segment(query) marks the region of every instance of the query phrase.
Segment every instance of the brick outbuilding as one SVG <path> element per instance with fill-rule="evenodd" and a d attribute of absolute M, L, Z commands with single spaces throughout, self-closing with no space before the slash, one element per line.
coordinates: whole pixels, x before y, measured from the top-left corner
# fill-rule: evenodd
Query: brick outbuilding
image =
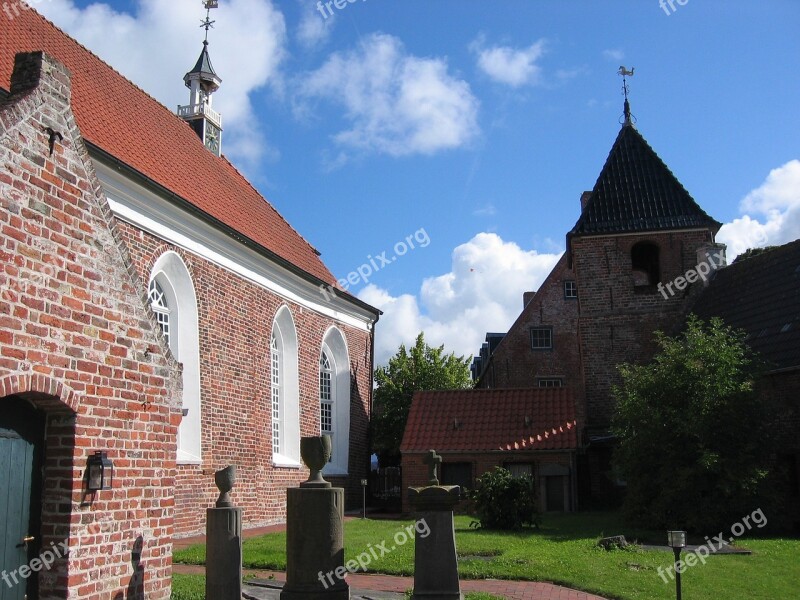
<path fill-rule="evenodd" d="M 544 511 L 570 511 L 576 508 L 576 456 L 578 441 L 574 399 L 569 388 L 529 389 L 492 389 L 425 391 L 415 393 L 401 446 L 403 481 L 404 487 L 425 486 L 428 481 L 428 467 L 423 461 L 428 450 L 435 450 L 442 458 L 439 481 L 447 485 L 459 485 L 464 489 L 474 489 L 476 478 L 498 466 L 509 469 L 515 476 L 531 476 L 536 487 L 540 509 Z M 403 512 L 409 512 L 408 498 L 403 495 Z"/>

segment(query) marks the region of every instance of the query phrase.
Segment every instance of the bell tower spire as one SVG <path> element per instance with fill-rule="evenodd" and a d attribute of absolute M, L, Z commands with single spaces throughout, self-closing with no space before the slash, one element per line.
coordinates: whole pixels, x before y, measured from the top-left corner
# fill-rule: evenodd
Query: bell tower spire
<path fill-rule="evenodd" d="M 193 68 L 185 74 L 183 79 L 186 86 L 190 91 L 189 105 L 179 106 L 177 114 L 189 123 L 208 149 L 219 157 L 221 153 L 222 119 L 220 114 L 212 108 L 212 96 L 219 88 L 222 81 L 213 68 L 208 50 L 208 33 L 216 21 L 210 20 L 210 10 L 218 7 L 218 0 L 204 0 L 203 4 L 206 10 L 206 18 L 200 22 L 205 31 L 205 37 L 202 51 Z"/>
<path fill-rule="evenodd" d="M 619 66 L 618 74 L 622 76 L 623 80 L 623 86 L 622 86 L 624 98 L 624 115 L 623 113 L 624 122 L 622 123 L 623 127 L 631 125 L 635 122 L 635 118 L 632 119 L 628 97 L 629 90 L 627 82 L 627 76 L 633 77 L 635 68 L 634 66 L 629 72 L 625 66 Z"/>

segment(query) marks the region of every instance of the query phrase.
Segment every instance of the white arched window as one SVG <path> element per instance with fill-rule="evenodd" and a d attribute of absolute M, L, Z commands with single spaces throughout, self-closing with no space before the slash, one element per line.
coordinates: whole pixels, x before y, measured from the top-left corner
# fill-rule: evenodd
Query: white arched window
<path fill-rule="evenodd" d="M 178 445 L 177 462 L 183 464 L 200 464 L 202 456 L 199 342 L 198 312 L 195 289 L 187 268 L 180 256 L 176 252 L 168 251 L 158 258 L 153 268 L 148 287 L 151 306 L 166 341 L 175 359 L 182 364 L 183 390 L 182 404 L 183 416 L 178 433 Z"/>
<path fill-rule="evenodd" d="M 272 455 L 272 461 L 275 466 L 296 468 L 300 466 L 300 432 L 298 344 L 295 326 L 291 313 L 284 305 L 277 313 L 274 321 L 271 340 L 270 373 L 271 387 L 270 391 Z"/>
<path fill-rule="evenodd" d="M 322 471 L 329 475 L 344 475 L 348 473 L 350 430 L 350 378 L 348 350 L 344 336 L 338 329 L 332 328 L 324 335 L 320 358 L 320 425 L 321 433 L 331 435 L 332 439 L 332 459 Z"/>

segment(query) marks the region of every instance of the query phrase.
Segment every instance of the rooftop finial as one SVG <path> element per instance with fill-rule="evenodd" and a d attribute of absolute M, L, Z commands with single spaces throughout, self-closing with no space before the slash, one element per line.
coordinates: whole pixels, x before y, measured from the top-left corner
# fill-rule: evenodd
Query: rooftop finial
<path fill-rule="evenodd" d="M 201 21 L 201 27 L 205 27 L 205 38 L 204 43 L 207 44 L 208 42 L 208 32 L 211 27 L 212 29 L 215 22 L 210 19 L 210 10 L 213 8 L 218 8 L 218 0 L 203 0 L 203 4 L 206 9 L 207 13 L 205 19 Z"/>
<path fill-rule="evenodd" d="M 631 125 L 635 118 L 632 120 L 628 95 L 629 90 L 626 77 L 631 76 L 631 78 L 634 74 L 635 67 L 632 67 L 631 70 L 627 70 L 625 66 L 619 66 L 618 74 L 622 76 L 623 80 L 623 94 L 625 98 L 624 103 L 624 120 L 623 125 Z"/>

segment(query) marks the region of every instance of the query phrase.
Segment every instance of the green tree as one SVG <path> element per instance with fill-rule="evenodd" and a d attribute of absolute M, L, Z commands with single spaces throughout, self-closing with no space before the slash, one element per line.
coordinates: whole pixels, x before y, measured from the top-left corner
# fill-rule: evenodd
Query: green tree
<path fill-rule="evenodd" d="M 396 355 L 390 359 L 387 366 L 378 367 L 375 373 L 376 387 L 374 395 L 372 426 L 373 451 L 378 454 L 381 466 L 398 465 L 400 460 L 399 450 L 414 392 L 424 390 L 464 389 L 472 387 L 469 368 L 471 358 L 457 357 L 452 353 L 444 354 L 444 345 L 434 349 L 424 342 L 424 333 L 419 333 L 414 346 L 407 350 L 402 343 Z"/>
<path fill-rule="evenodd" d="M 723 325 L 722 320 L 714 319 L 707 325 L 691 314 L 685 332 L 674 338 L 655 332 L 660 351 L 648 365 L 620 365 L 622 384 L 614 389 L 617 404 L 612 428 L 621 441 L 614 457 L 616 464 L 627 484 L 624 508 L 627 516 L 636 523 L 650 527 L 710 531 L 726 528 L 753 510 L 760 484 L 767 474 L 768 447 L 766 427 L 769 409 L 762 405 L 753 388 L 757 375 L 756 363 L 744 341 L 744 334 Z"/>

